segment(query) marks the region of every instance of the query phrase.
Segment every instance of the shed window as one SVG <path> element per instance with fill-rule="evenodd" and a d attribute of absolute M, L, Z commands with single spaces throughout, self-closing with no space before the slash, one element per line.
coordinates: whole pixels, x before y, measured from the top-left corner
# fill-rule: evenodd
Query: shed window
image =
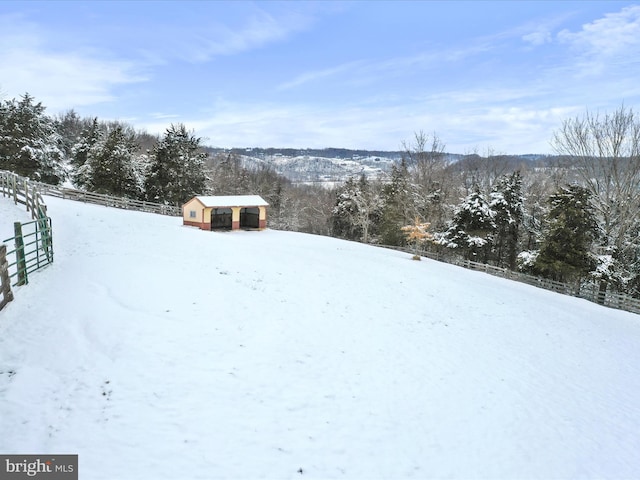
<path fill-rule="evenodd" d="M 196 211 L 192 210 L 189 213 L 190 218 L 196 218 Z"/>

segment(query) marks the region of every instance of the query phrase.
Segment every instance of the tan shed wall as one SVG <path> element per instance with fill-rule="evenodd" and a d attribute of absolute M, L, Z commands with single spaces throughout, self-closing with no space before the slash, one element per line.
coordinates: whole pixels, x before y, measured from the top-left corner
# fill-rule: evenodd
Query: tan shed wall
<path fill-rule="evenodd" d="M 204 210 L 202 205 L 197 199 L 193 199 L 183 205 L 183 224 L 203 223 L 204 221 L 203 210 Z M 190 211 L 196 211 L 196 218 L 190 217 Z"/>

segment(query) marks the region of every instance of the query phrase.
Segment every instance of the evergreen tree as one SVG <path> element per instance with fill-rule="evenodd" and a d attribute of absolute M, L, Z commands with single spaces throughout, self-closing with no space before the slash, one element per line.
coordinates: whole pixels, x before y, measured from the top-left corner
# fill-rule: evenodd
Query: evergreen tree
<path fill-rule="evenodd" d="M 45 107 L 40 103 L 35 103 L 34 98 L 27 93 L 18 102 L 14 99 L 0 103 L 0 169 L 6 169 L 31 179 L 48 183 L 57 184 L 64 178 L 64 172 L 61 165 L 62 153 L 60 147 L 60 137 L 56 131 L 54 121 L 49 117 L 45 115 Z"/>
<path fill-rule="evenodd" d="M 550 208 L 547 220 L 548 224 L 535 265 L 535 270 L 544 276 L 560 282 L 567 282 L 585 277 L 596 265 L 595 258 L 590 252 L 591 247 L 598 235 L 598 226 L 594 209 L 591 203 L 591 193 L 586 189 L 576 184 L 562 189 L 550 197 L 549 202 Z"/>
<path fill-rule="evenodd" d="M 375 235 L 375 226 L 380 215 L 381 201 L 378 193 L 363 174 L 357 183 L 354 178 L 350 177 L 341 188 L 338 193 L 335 206 L 333 210 L 332 218 L 334 235 L 347 239 L 358 240 L 368 244 L 372 235 Z"/>
<path fill-rule="evenodd" d="M 140 198 L 142 193 L 144 170 L 144 165 L 136 155 L 137 147 L 134 136 L 121 125 L 117 125 L 106 136 L 95 132 L 95 121 L 88 135 L 88 141 L 75 151 L 79 162 L 87 155 L 83 165 L 79 167 L 74 178 L 79 186 L 90 191 L 135 199 Z"/>
<path fill-rule="evenodd" d="M 487 262 L 492 245 L 493 237 L 496 227 L 494 220 L 495 213 L 480 191 L 478 185 L 474 185 L 472 190 L 457 209 L 447 231 L 438 239 L 438 243 L 457 250 L 469 260 L 481 262 Z"/>
<path fill-rule="evenodd" d="M 623 288 L 620 289 L 640 299 L 640 222 L 637 222 L 635 226 L 629 233 L 635 235 L 632 241 L 629 242 L 627 247 L 626 268 L 627 275 L 618 282 L 618 284 L 622 284 Z"/>
<path fill-rule="evenodd" d="M 73 149 L 80 141 L 84 131 L 88 128 L 91 123 L 91 119 L 81 118 L 73 109 L 61 114 L 57 115 L 54 120 L 56 129 L 60 137 L 60 144 L 65 160 L 71 160 L 73 157 Z"/>
<path fill-rule="evenodd" d="M 77 141 L 70 150 L 70 164 L 76 168 L 79 168 L 86 164 L 89 156 L 89 153 L 95 144 L 104 137 L 104 133 L 98 122 L 97 117 L 94 117 L 88 125 L 81 132 Z"/>
<path fill-rule="evenodd" d="M 205 169 L 205 161 L 208 155 L 200 151 L 200 139 L 189 133 L 183 124 L 169 126 L 160 142 L 153 148 L 150 162 L 149 173 L 145 183 L 146 197 L 151 201 L 175 204 L 182 204 L 195 195 L 206 193 L 207 177 Z"/>
<path fill-rule="evenodd" d="M 490 208 L 494 213 L 495 232 L 493 236 L 493 246 L 495 258 L 498 266 L 506 265 L 512 270 L 516 269 L 516 261 L 518 253 L 518 248 L 520 229 L 523 219 L 522 180 L 519 171 L 512 174 L 500 177 L 493 188 L 490 197 Z"/>
<path fill-rule="evenodd" d="M 357 214 L 357 205 L 354 199 L 359 193 L 356 181 L 353 177 L 349 177 L 343 185 L 339 189 L 336 196 L 336 202 L 332 213 L 333 235 L 342 238 L 350 240 L 354 240 L 360 237 L 361 233 L 358 228 L 353 219 Z"/>
<path fill-rule="evenodd" d="M 121 126 L 117 126 L 106 137 L 104 141 L 97 144 L 100 148 L 96 155 L 92 158 L 95 184 L 99 193 L 110 193 L 116 196 L 132 198 L 139 198 L 141 191 L 140 170 L 137 165 L 135 155 L 137 148 L 134 137 L 129 133 L 125 132 Z"/>
<path fill-rule="evenodd" d="M 394 245 L 401 246 L 406 244 L 406 238 L 402 231 L 402 227 L 412 222 L 416 214 L 416 209 L 413 196 L 413 187 L 410 181 L 407 166 L 404 158 L 400 165 L 393 165 L 392 168 L 390 182 L 383 187 L 382 196 L 383 203 L 380 224 L 380 229 L 381 243 L 385 245 Z"/>
<path fill-rule="evenodd" d="M 599 290 L 603 296 L 610 286 L 619 292 L 621 292 L 632 295 L 636 297 L 640 297 L 640 221 L 637 221 L 625 234 L 624 248 L 621 251 L 614 246 L 598 247 L 599 253 L 597 260 L 597 268 L 590 274 L 594 279 L 599 282 Z"/>

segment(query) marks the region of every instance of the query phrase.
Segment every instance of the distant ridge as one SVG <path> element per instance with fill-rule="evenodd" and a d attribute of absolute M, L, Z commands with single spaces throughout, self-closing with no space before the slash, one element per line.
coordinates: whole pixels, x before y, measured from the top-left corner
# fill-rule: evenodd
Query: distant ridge
<path fill-rule="evenodd" d="M 363 175 L 368 178 L 381 178 L 388 174 L 394 164 L 398 164 L 404 158 L 411 166 L 411 160 L 405 151 L 389 151 L 336 148 L 311 149 L 246 147 L 224 148 L 204 147 L 209 155 L 235 155 L 241 159 L 243 166 L 250 169 L 267 165 L 294 183 L 331 184 L 343 182 L 351 177 Z M 514 170 L 530 166 L 536 166 L 537 161 L 547 165 L 551 157 L 537 154 L 513 155 L 496 155 L 488 158 L 475 154 L 457 154 L 444 152 L 445 159 L 454 169 L 465 168 L 476 162 L 499 162 Z"/>

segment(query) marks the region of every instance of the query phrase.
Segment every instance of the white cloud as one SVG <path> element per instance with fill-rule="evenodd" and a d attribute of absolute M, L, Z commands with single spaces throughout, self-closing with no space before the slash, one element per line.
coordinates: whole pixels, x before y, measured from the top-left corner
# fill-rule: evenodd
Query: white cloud
<path fill-rule="evenodd" d="M 195 31 L 185 31 L 163 32 L 163 38 L 171 40 L 171 43 L 179 42 L 180 47 L 173 50 L 173 55 L 194 62 L 206 62 L 217 56 L 223 56 L 232 55 L 264 47 L 269 44 L 284 41 L 294 34 L 307 29 L 312 22 L 311 17 L 293 12 L 277 17 L 261 10 L 257 10 L 245 23 L 238 26 L 228 24 L 214 23 L 207 24 L 205 28 L 200 28 Z"/>
<path fill-rule="evenodd" d="M 304 84 L 318 80 L 349 72 L 363 64 L 361 61 L 355 61 L 333 67 L 304 73 L 297 76 L 293 79 L 278 86 L 278 90 L 286 90 L 303 85 Z"/>
<path fill-rule="evenodd" d="M 554 37 L 552 32 L 569 19 L 571 15 L 567 13 L 557 13 L 552 16 L 544 18 L 537 18 L 526 23 L 515 27 L 504 32 L 503 35 L 508 38 L 513 37 L 519 38 L 523 41 L 535 47 L 547 44 L 552 43 Z"/>
<path fill-rule="evenodd" d="M 23 21 L 18 16 L 0 17 L 0 67 L 4 73 L 1 77 L 2 88 L 7 97 L 18 97 L 27 91 L 49 108 L 54 110 L 65 109 L 107 101 L 114 99 L 113 88 L 119 85 L 145 81 L 145 77 L 128 61 L 110 59 L 96 51 L 69 50 L 65 51 L 48 48 L 46 34 L 33 25 Z"/>
<path fill-rule="evenodd" d="M 552 42 L 552 36 L 549 30 L 543 28 L 541 29 L 522 36 L 522 40 L 534 46 L 539 46 L 548 43 Z"/>
<path fill-rule="evenodd" d="M 398 56 L 385 59 L 367 60 L 357 60 L 332 67 L 301 73 L 291 80 L 278 86 L 278 90 L 285 90 L 304 85 L 315 81 L 338 77 L 345 83 L 353 87 L 380 81 L 385 76 L 399 77 L 404 76 L 415 76 L 418 71 L 440 66 L 444 63 L 451 63 L 460 62 L 472 56 L 479 55 L 491 50 L 492 46 L 488 42 L 479 41 L 470 46 L 446 48 L 435 48 L 409 56 Z"/>
<path fill-rule="evenodd" d="M 555 38 L 553 47 L 560 47 L 553 51 L 552 62 L 541 63 L 536 76 L 526 82 L 527 88 L 533 88 L 537 85 L 543 86 L 535 102 L 540 105 L 578 105 L 582 113 L 585 108 L 594 109 L 612 109 L 624 101 L 633 101 L 637 98 L 640 87 L 635 79 L 640 63 L 640 6 L 631 6 L 614 13 L 610 13 L 582 25 L 574 31 L 566 29 L 560 31 Z"/>
<path fill-rule="evenodd" d="M 640 6 L 631 6 L 623 9 L 619 12 L 607 14 L 604 17 L 582 26 L 581 30 L 577 32 L 572 32 L 565 30 L 558 33 L 559 41 L 570 45 L 585 56 L 595 59 L 607 57 L 630 55 L 637 59 L 640 42 Z"/>
<path fill-rule="evenodd" d="M 211 107 L 209 114 L 179 120 L 203 139 L 205 144 L 220 147 L 238 147 L 247 146 L 303 148 L 322 148 L 333 147 L 399 150 L 403 140 L 411 139 L 414 132 L 420 130 L 436 132 L 451 152 L 466 153 L 487 149 L 508 153 L 551 153 L 549 142 L 553 131 L 568 116 L 578 113 L 574 107 L 540 107 L 532 105 L 514 106 L 497 106 L 478 101 L 468 104 L 459 104 L 451 99 L 465 97 L 464 91 L 450 94 L 447 101 L 436 98 L 426 98 L 421 101 L 409 98 L 394 105 L 362 102 L 338 107 L 322 107 L 312 104 L 278 105 L 271 103 L 241 103 L 220 101 Z M 137 123 L 151 133 L 162 133 L 168 124 L 150 118 L 148 123 Z M 507 98 L 516 94 L 507 91 L 502 97 Z"/>
<path fill-rule="evenodd" d="M 154 112 L 150 114 L 151 117 L 157 119 L 173 119 L 181 117 L 179 116 L 181 115 L 159 112 Z"/>

